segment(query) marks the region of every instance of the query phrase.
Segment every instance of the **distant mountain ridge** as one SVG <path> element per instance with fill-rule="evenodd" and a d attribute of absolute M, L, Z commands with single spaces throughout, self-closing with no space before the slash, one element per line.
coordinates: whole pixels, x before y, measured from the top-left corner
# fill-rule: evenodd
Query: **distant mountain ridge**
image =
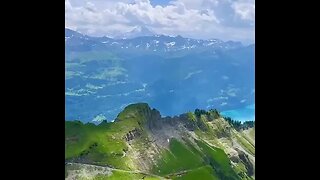
<path fill-rule="evenodd" d="M 73 46 L 90 45 L 96 48 L 100 47 L 103 48 L 136 49 L 141 49 L 153 51 L 179 51 L 183 50 L 206 49 L 214 49 L 218 50 L 229 49 L 236 49 L 242 47 L 246 47 L 240 42 L 229 41 L 225 42 L 218 39 L 202 40 L 199 39 L 185 38 L 179 35 L 177 36 L 173 36 L 157 35 L 154 33 L 143 27 L 138 27 L 131 31 L 120 36 L 114 38 L 106 37 L 93 37 L 81 34 L 81 33 L 66 28 L 66 35 L 65 39 L 69 46 Z M 93 47 L 88 46 L 88 50 Z"/>

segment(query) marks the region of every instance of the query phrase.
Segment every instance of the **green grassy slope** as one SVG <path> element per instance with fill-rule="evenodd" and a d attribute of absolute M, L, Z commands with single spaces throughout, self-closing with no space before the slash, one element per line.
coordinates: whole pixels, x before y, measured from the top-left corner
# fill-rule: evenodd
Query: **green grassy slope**
<path fill-rule="evenodd" d="M 228 157 L 223 150 L 215 147 L 213 147 L 202 141 L 198 141 L 198 139 L 196 142 L 201 149 L 204 153 L 207 161 L 214 169 L 216 173 L 219 177 L 221 179 L 228 179 L 232 180 L 235 179 L 240 179 L 238 175 L 236 174 L 234 170 L 231 166 L 231 163 Z"/>
<path fill-rule="evenodd" d="M 196 168 L 204 165 L 204 162 L 200 155 L 201 154 L 195 154 L 190 150 L 182 143 L 175 139 L 171 139 L 170 142 L 170 150 L 164 150 L 159 160 L 158 164 L 153 171 L 157 174 L 161 175 L 165 175 L 173 173 Z"/>
<path fill-rule="evenodd" d="M 187 145 L 185 145 L 181 142 L 175 139 L 171 139 L 170 145 L 170 149 L 163 152 L 159 161 L 155 167 L 153 171 L 156 174 L 171 178 L 176 176 L 176 174 L 182 173 L 182 175 L 186 171 L 189 172 L 185 175 L 183 175 L 180 178 L 197 176 L 195 175 L 199 174 L 204 173 L 203 176 L 207 178 L 210 177 L 214 179 L 240 179 L 232 167 L 229 159 L 222 149 L 213 147 L 202 141 L 196 140 L 199 150 L 190 142 L 186 142 Z M 205 169 L 201 168 L 205 166 Z"/>
<path fill-rule="evenodd" d="M 153 177 L 139 173 L 133 173 L 117 171 L 113 171 L 111 176 L 99 175 L 95 176 L 95 178 L 93 180 L 125 180 L 141 179 L 148 180 L 159 180 L 159 178 Z"/>
<path fill-rule="evenodd" d="M 66 178 L 68 179 L 93 180 L 111 180 L 115 179 L 128 180 L 137 179 L 154 180 L 158 180 L 163 178 L 157 176 L 140 172 L 134 171 L 127 171 L 123 170 L 113 169 L 107 167 L 84 164 L 74 163 L 69 163 L 66 165 L 66 169 L 69 170 L 69 174 L 73 177 Z"/>
<path fill-rule="evenodd" d="M 138 123 L 145 121 L 145 117 L 140 117 L 141 114 L 145 113 L 146 109 L 146 104 L 139 104 L 133 108 L 129 106 L 121 113 L 119 114 L 118 118 L 115 122 L 111 123 L 106 123 L 106 122 L 96 125 L 90 123 L 84 124 L 78 121 L 72 122 L 67 120 L 65 124 L 66 138 L 66 148 L 65 152 L 66 160 L 74 160 L 81 159 L 94 164 L 103 165 L 107 165 L 113 167 L 127 170 L 136 168 L 132 164 L 132 159 L 127 157 L 123 157 L 124 153 L 128 148 L 124 139 L 125 134 L 132 130 L 136 128 L 141 129 L 143 125 Z"/>
<path fill-rule="evenodd" d="M 172 177 L 172 179 L 177 180 L 193 180 L 197 179 L 206 180 L 219 180 L 218 176 L 212 168 L 212 167 L 207 165 L 193 170 L 191 170 L 180 176 L 176 176 Z"/>
<path fill-rule="evenodd" d="M 247 135 L 240 132 L 231 133 L 229 124 L 222 119 L 212 119 L 213 115 L 196 117 L 193 113 L 187 113 L 187 120 L 181 120 L 182 125 L 184 123 L 193 128 L 188 132 L 183 132 L 180 138 L 171 138 L 167 146 L 157 146 L 154 141 L 149 139 L 150 133 L 153 133 L 149 125 L 151 120 L 160 115 L 155 110 L 151 110 L 147 104 L 142 103 L 127 106 L 118 116 L 115 121 L 111 123 L 103 122 L 99 125 L 95 125 L 91 123 L 84 124 L 79 121 L 65 121 L 65 127 L 66 139 L 65 160 L 68 162 L 74 162 L 106 166 L 121 170 L 115 171 L 109 176 L 100 174 L 95 176 L 95 179 L 157 179 L 157 176 L 150 176 L 140 173 L 142 168 L 136 164 L 137 152 L 146 161 L 145 166 L 151 166 L 145 173 L 172 179 L 227 179 L 233 180 L 242 179 L 254 179 L 247 175 L 247 170 L 245 166 L 241 161 L 232 164 L 226 152 L 227 145 L 218 138 L 223 137 L 225 142 L 231 143 L 230 139 L 237 140 L 248 152 L 254 156 L 254 145 L 252 141 L 254 138 L 254 130 Z M 129 142 L 124 138 L 129 131 L 138 130 L 140 135 Z M 157 147 L 158 151 L 152 160 L 145 154 L 151 146 Z M 193 137 L 188 133 L 194 133 Z M 177 131 L 182 131 L 178 127 Z M 173 123 L 169 126 L 175 126 Z"/>

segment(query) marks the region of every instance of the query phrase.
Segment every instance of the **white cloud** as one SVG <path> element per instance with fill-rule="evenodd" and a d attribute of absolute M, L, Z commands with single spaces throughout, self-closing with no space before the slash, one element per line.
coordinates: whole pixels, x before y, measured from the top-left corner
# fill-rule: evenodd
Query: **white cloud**
<path fill-rule="evenodd" d="M 239 0 L 241 1 L 237 1 L 232 4 L 232 8 L 235 10 L 236 15 L 238 15 L 241 19 L 245 20 L 254 21 L 255 17 L 255 5 L 253 0 L 248 0 L 250 1 L 244 0 Z"/>
<path fill-rule="evenodd" d="M 225 75 L 223 76 L 222 77 L 223 80 L 228 80 L 229 78 L 229 77 Z"/>
<path fill-rule="evenodd" d="M 227 104 L 227 102 L 223 102 L 219 105 L 222 106 L 228 105 Z"/>
<path fill-rule="evenodd" d="M 96 90 L 104 88 L 106 86 L 104 84 L 100 86 L 96 86 L 89 83 L 90 84 L 86 84 L 86 88 L 92 89 Z"/>
<path fill-rule="evenodd" d="M 89 89 L 76 89 L 78 90 L 71 88 L 67 88 L 66 92 L 65 90 L 65 95 L 68 96 L 87 96 L 93 94 L 97 93 L 96 92 L 88 90 Z"/>
<path fill-rule="evenodd" d="M 207 103 L 212 103 L 210 102 L 216 101 L 227 100 L 230 98 L 226 96 L 218 96 L 220 97 L 211 98 L 207 100 Z"/>
<path fill-rule="evenodd" d="M 234 85 L 229 84 L 229 85 L 226 90 L 221 89 L 219 94 L 222 95 L 226 95 L 230 97 L 236 97 L 238 93 L 240 90 L 240 88 L 236 88 L 232 86 Z"/>
<path fill-rule="evenodd" d="M 246 102 L 246 99 L 244 99 L 239 102 L 242 103 Z"/>
<path fill-rule="evenodd" d="M 72 9 L 72 7 L 70 2 L 68 1 L 70 0 L 65 0 L 65 12 L 73 10 Z"/>
<path fill-rule="evenodd" d="M 202 73 L 202 70 L 198 70 L 198 71 L 191 72 L 187 74 L 187 75 L 184 79 L 186 80 L 190 78 L 196 74 Z"/>
<path fill-rule="evenodd" d="M 68 71 L 66 71 L 65 75 L 65 79 L 70 79 L 76 76 L 80 76 L 83 75 L 83 72 Z"/>
<path fill-rule="evenodd" d="M 192 9 L 196 9 L 211 8 L 219 5 L 219 0 L 176 0 L 179 2 L 183 3 L 187 8 Z"/>
<path fill-rule="evenodd" d="M 83 76 L 86 78 L 97 79 L 113 81 L 118 81 L 118 78 L 125 77 L 129 76 L 126 73 L 127 70 L 121 67 L 109 67 L 111 68 L 107 68 L 100 72 L 89 76 Z"/>
<path fill-rule="evenodd" d="M 122 0 L 118 1 L 112 0 L 105 1 L 97 0 L 86 1 L 82 0 L 65 0 L 66 22 L 66 27 L 79 31 L 86 34 L 97 36 L 101 36 L 105 35 L 110 36 L 130 31 L 135 26 L 145 26 L 149 28 L 153 31 L 159 34 L 174 35 L 181 35 L 186 37 L 207 39 L 210 38 L 219 38 L 223 40 L 236 40 L 253 43 L 254 39 L 254 29 L 252 25 L 254 18 L 254 1 L 237 0 L 233 1 L 229 0 L 172 0 L 169 4 L 162 6 L 158 5 L 152 6 L 149 0 Z"/>
<path fill-rule="evenodd" d="M 240 90 L 237 88 L 231 88 L 227 90 L 227 95 L 232 96 L 230 97 L 234 97 L 237 96 L 237 92 Z"/>
<path fill-rule="evenodd" d="M 222 96 L 214 98 L 214 100 L 219 100 L 223 99 L 228 100 L 228 97 L 225 97 Z"/>

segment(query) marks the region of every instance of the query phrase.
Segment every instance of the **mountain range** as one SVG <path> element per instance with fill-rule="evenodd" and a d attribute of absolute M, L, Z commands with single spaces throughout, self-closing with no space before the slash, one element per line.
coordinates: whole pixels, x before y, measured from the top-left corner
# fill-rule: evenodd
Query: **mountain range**
<path fill-rule="evenodd" d="M 105 37 L 93 37 L 65 28 L 65 56 L 66 72 L 65 77 L 66 111 L 65 120 L 74 120 L 79 119 L 84 122 L 99 122 L 104 120 L 113 121 L 119 113 L 129 104 L 143 101 L 160 110 L 164 116 L 171 116 L 198 108 L 207 109 L 218 108 L 222 111 L 237 109 L 254 104 L 254 45 L 244 45 L 240 42 L 224 41 L 217 39 L 203 40 L 187 38 L 180 36 L 157 35 L 143 27 L 137 27 L 130 32 L 115 38 Z"/>
<path fill-rule="evenodd" d="M 163 117 L 158 110 L 151 108 L 147 103 L 139 103 L 126 106 L 117 116 L 114 122 L 103 121 L 97 125 L 90 123 L 84 123 L 80 121 L 65 121 L 65 134 L 66 154 L 65 159 L 66 179 L 185 179 L 220 180 L 224 179 L 233 180 L 249 180 L 255 178 L 255 128 L 254 123 L 240 124 L 234 123 L 226 118 L 222 117 L 216 109 L 211 109 L 207 111 L 196 109 L 195 111 L 184 113 L 178 116 L 170 117 Z"/>
<path fill-rule="evenodd" d="M 152 51 L 173 51 L 194 50 L 198 50 L 202 51 L 207 50 L 219 50 L 236 49 L 243 46 L 240 42 L 229 41 L 225 42 L 218 39 L 203 40 L 187 38 L 183 38 L 181 35 L 176 36 L 172 36 L 160 35 L 156 34 L 148 29 L 144 27 L 135 27 L 132 31 L 119 35 L 118 35 L 113 38 L 107 37 L 91 37 L 66 28 L 65 31 L 65 39 L 68 48 L 76 48 L 77 51 L 82 50 L 103 49 L 110 48 L 110 50 L 123 49 L 147 50 Z"/>

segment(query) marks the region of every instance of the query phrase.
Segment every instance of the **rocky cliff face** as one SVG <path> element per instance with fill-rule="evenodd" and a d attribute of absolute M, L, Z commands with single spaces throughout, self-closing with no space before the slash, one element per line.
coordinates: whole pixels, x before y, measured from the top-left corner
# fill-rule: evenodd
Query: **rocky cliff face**
<path fill-rule="evenodd" d="M 250 160 L 248 155 L 244 152 L 238 149 L 235 150 L 238 152 L 238 156 L 240 160 L 245 166 L 247 168 L 247 172 L 249 176 L 253 176 L 254 174 L 254 165 Z"/>
<path fill-rule="evenodd" d="M 140 130 L 139 130 L 135 128 L 135 129 L 128 132 L 124 137 L 124 138 L 127 142 L 133 140 L 135 138 L 139 137 L 141 134 Z"/>

